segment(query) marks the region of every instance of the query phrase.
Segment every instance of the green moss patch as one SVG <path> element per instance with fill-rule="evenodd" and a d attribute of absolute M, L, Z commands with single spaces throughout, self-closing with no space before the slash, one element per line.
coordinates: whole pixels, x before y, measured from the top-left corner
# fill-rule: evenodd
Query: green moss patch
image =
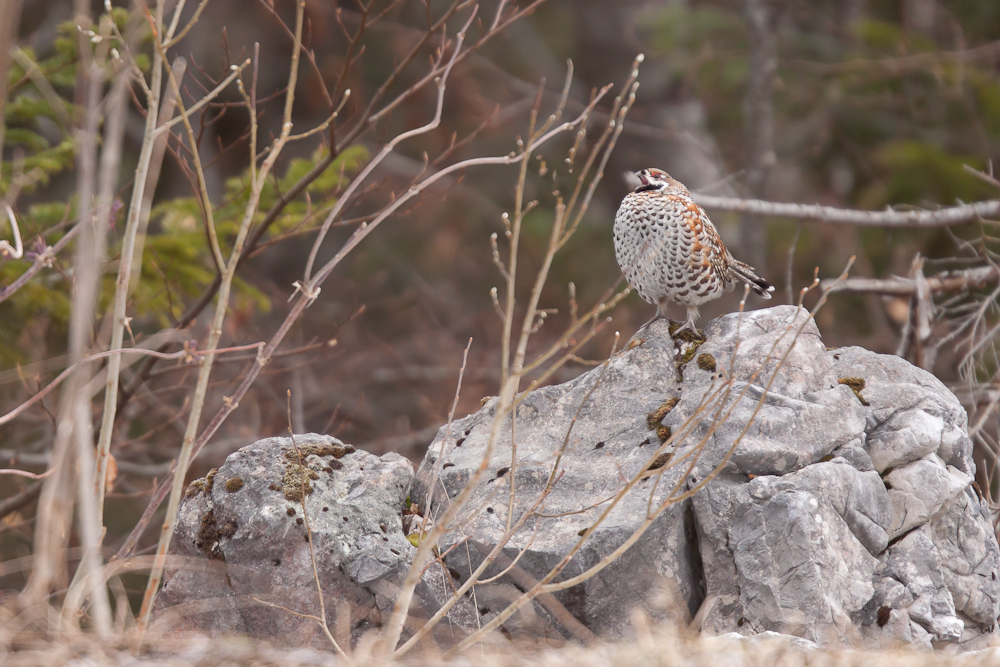
<path fill-rule="evenodd" d="M 679 401 L 679 397 L 673 397 L 668 399 L 660 406 L 647 415 L 647 423 L 650 430 L 654 430 L 658 428 L 660 424 L 667 414 L 676 406 Z"/>
<path fill-rule="evenodd" d="M 335 460 L 357 451 L 352 445 L 344 445 L 333 443 L 311 443 L 285 448 L 284 453 L 287 462 L 285 472 L 282 479 L 281 489 L 286 499 L 293 502 L 301 502 L 305 496 L 314 493 L 311 481 L 319 479 L 319 473 L 306 465 L 304 460 L 309 456 L 315 456 L 319 457 L 332 456 L 334 460 L 330 461 L 328 465 L 323 465 L 322 470 L 332 473 L 336 469 L 342 468 L 342 464 Z"/>
<path fill-rule="evenodd" d="M 211 560 L 224 560 L 224 557 L 218 545 L 219 532 L 214 514 L 214 510 L 210 510 L 201 517 L 199 528 L 194 545 Z"/>
<path fill-rule="evenodd" d="M 669 326 L 669 332 L 671 337 L 684 342 L 701 344 L 708 340 L 700 330 L 694 331 L 687 329 L 680 330 L 684 323 L 680 322 L 675 322 L 671 320 Z"/>
<path fill-rule="evenodd" d="M 852 390 L 863 406 L 869 406 L 870 404 L 863 396 L 861 392 L 865 389 L 866 383 L 864 379 L 859 377 L 843 377 L 838 379 L 839 384 L 845 385 L 852 389 Z"/>
<path fill-rule="evenodd" d="M 711 354 L 704 353 L 697 356 L 696 365 L 701 369 L 710 372 L 715 372 L 717 367 L 716 360 Z"/>
<path fill-rule="evenodd" d="M 233 477 L 226 481 L 225 488 L 227 492 L 234 493 L 242 489 L 244 485 L 244 480 L 240 477 Z"/>
<path fill-rule="evenodd" d="M 678 365 L 679 369 L 691 361 L 695 356 L 698 348 L 701 344 L 691 344 L 681 355 Z"/>
<path fill-rule="evenodd" d="M 647 470 L 651 470 L 650 471 L 662 468 L 670 460 L 672 453 L 664 452 L 666 453 L 661 454 L 648 466 Z"/>
<path fill-rule="evenodd" d="M 337 459 L 341 458 L 356 451 L 354 446 L 347 444 L 343 445 L 334 443 L 324 444 L 304 444 L 298 446 L 298 453 L 294 447 L 286 450 L 286 457 L 291 458 L 297 458 L 300 451 L 303 458 L 310 455 L 323 456 L 332 456 Z"/>
<path fill-rule="evenodd" d="M 214 479 L 219 471 L 217 468 L 212 468 L 207 474 L 205 478 L 205 494 L 211 494 L 214 484 Z"/>
<path fill-rule="evenodd" d="M 218 472 L 218 468 L 214 468 L 209 471 L 205 477 L 194 480 L 190 483 L 185 491 L 185 497 L 190 498 L 195 497 L 201 493 L 205 493 L 206 495 L 210 495 L 214 485 L 214 477 Z"/>
<path fill-rule="evenodd" d="M 205 487 L 205 478 L 200 478 L 192 481 L 185 490 L 185 497 L 190 498 L 195 497 L 204 491 Z"/>
<path fill-rule="evenodd" d="M 290 501 L 295 502 L 301 502 L 305 496 L 313 493 L 313 488 L 311 484 L 311 480 L 315 480 L 319 478 L 319 473 L 297 462 L 288 461 L 282 480 L 282 490 L 285 498 Z"/>

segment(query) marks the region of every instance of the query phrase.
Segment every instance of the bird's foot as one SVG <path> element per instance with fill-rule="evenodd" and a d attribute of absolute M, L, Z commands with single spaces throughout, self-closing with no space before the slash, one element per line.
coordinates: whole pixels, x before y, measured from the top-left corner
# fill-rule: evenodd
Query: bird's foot
<path fill-rule="evenodd" d="M 688 320 L 683 323 L 677 322 L 670 320 L 669 331 L 672 338 L 680 340 L 684 342 L 696 342 L 700 343 L 705 342 L 706 338 L 702 331 L 696 328 L 693 320 Z"/>
<path fill-rule="evenodd" d="M 648 331 L 650 326 L 659 319 L 663 319 L 665 317 L 658 313 L 638 328 L 637 330 L 630 340 L 623 349 L 623 352 L 634 348 L 644 343 L 648 338 Z M 669 321 L 672 327 L 674 322 Z"/>

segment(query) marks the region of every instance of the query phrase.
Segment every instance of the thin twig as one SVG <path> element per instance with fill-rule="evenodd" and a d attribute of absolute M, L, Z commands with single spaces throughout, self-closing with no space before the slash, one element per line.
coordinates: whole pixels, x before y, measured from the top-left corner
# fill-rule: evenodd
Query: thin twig
<path fill-rule="evenodd" d="M 296 6 L 295 31 L 280 135 L 274 141 L 258 170 L 256 166 L 256 111 L 248 101 L 248 109 L 251 125 L 250 155 L 252 175 L 251 189 L 242 220 L 228 262 L 220 261 L 219 266 L 222 271 L 222 280 L 206 347 L 207 353 L 202 363 L 192 400 L 192 406 L 173 478 L 170 498 L 157 549 L 157 560 L 150 574 L 140 611 L 139 626 L 141 633 L 148 627 L 154 597 L 162 578 L 163 560 L 166 556 L 172 536 L 180 501 L 184 490 L 184 475 L 196 452 L 195 443 L 214 358 L 214 351 L 222 334 L 222 326 L 227 313 L 232 282 L 267 178 L 291 133 L 294 98 L 302 45 L 301 38 L 305 8 L 305 0 L 297 0 Z M 196 166 L 201 164 L 197 157 L 197 144 L 192 139 L 191 146 Z M 202 193 L 206 206 L 210 206 L 206 191 Z M 204 187 L 204 179 L 199 175 L 199 180 Z M 171 79 L 172 85 L 177 89 L 176 81 Z M 187 118 L 182 108 L 182 117 Z M 238 80 L 242 92 L 242 82 Z"/>

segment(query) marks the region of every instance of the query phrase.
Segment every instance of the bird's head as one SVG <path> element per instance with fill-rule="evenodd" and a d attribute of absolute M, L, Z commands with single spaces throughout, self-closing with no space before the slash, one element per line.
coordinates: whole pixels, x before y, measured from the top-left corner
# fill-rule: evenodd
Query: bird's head
<path fill-rule="evenodd" d="M 680 194 L 686 196 L 690 196 L 685 186 L 665 172 L 656 168 L 648 168 L 637 172 L 636 177 L 640 180 L 640 185 L 636 188 L 635 192 L 650 191 L 661 191 L 674 194 Z"/>

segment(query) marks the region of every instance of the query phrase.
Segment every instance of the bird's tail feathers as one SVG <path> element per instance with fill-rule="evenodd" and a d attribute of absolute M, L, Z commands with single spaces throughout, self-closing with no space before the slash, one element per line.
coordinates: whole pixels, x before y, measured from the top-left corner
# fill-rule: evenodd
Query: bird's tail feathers
<path fill-rule="evenodd" d="M 733 259 L 730 265 L 732 272 L 739 278 L 748 284 L 755 293 L 766 299 L 770 299 L 775 288 L 760 276 L 753 267 L 741 261 Z"/>

